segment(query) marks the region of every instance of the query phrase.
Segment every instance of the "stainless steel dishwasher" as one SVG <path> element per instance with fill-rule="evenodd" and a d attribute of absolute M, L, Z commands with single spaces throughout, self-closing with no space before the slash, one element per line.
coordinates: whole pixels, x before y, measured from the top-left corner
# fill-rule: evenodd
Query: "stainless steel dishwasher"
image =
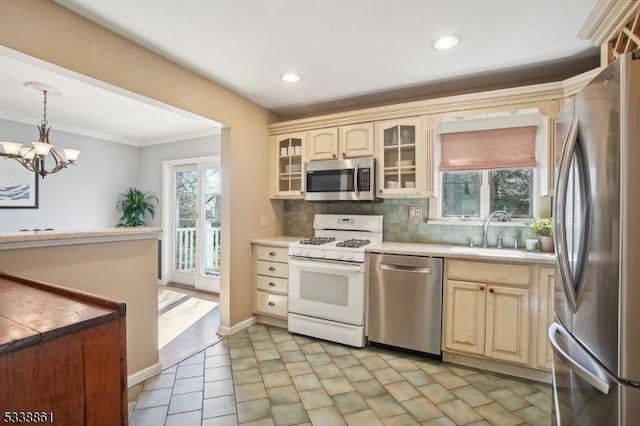
<path fill-rule="evenodd" d="M 441 357 L 442 294 L 443 258 L 381 254 L 370 254 L 369 271 L 369 300 L 368 333 L 369 341 L 431 354 Z"/>

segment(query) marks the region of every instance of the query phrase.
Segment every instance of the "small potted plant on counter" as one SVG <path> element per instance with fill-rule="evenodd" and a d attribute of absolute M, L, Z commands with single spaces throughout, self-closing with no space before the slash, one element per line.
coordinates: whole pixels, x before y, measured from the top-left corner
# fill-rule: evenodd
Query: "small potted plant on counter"
<path fill-rule="evenodd" d="M 538 237 L 541 252 L 554 252 L 553 231 L 553 222 L 551 218 L 535 218 L 528 222 L 527 224 L 533 231 Z"/>
<path fill-rule="evenodd" d="M 126 193 L 120 195 L 124 197 L 117 202 L 117 208 L 123 213 L 117 226 L 118 227 L 129 227 L 146 226 L 145 217 L 147 213 L 153 218 L 155 211 L 155 207 L 154 202 L 158 202 L 157 197 L 150 195 L 139 189 L 131 186 Z"/>

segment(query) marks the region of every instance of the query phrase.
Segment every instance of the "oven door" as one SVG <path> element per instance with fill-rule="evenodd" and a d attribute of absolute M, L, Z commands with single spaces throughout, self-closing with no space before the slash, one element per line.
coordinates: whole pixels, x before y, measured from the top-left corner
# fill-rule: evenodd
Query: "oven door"
<path fill-rule="evenodd" d="M 314 260 L 289 257 L 289 266 L 288 311 L 292 313 L 360 326 L 364 325 L 365 283 L 364 264 L 359 264 L 344 262 L 337 262 L 326 260 Z"/>

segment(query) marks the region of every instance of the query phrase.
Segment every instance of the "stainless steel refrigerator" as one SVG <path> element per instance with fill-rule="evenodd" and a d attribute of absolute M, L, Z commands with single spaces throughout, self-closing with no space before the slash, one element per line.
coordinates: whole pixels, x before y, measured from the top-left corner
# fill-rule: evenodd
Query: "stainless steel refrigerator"
<path fill-rule="evenodd" d="M 601 72 L 577 95 L 569 113 L 572 117 L 560 159 L 554 204 L 555 240 L 557 263 L 555 298 L 555 321 L 548 331 L 554 354 L 553 379 L 555 421 L 563 425 L 640 425 L 640 51 L 620 57 Z"/>

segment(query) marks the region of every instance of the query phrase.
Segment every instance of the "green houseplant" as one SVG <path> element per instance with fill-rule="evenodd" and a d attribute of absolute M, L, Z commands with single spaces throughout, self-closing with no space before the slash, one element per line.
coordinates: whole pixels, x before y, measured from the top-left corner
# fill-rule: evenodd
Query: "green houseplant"
<path fill-rule="evenodd" d="M 553 233 L 553 222 L 551 218 L 535 218 L 528 222 L 527 224 L 533 231 L 538 237 L 539 242 L 540 246 L 540 250 L 544 252 L 554 252 Z"/>
<path fill-rule="evenodd" d="M 147 213 L 153 218 L 155 211 L 155 205 L 158 201 L 157 197 L 150 195 L 139 189 L 134 187 L 130 187 L 127 192 L 121 195 L 122 198 L 117 202 L 117 208 L 121 211 L 122 215 L 117 227 L 129 227 L 146 226 L 145 217 Z"/>

